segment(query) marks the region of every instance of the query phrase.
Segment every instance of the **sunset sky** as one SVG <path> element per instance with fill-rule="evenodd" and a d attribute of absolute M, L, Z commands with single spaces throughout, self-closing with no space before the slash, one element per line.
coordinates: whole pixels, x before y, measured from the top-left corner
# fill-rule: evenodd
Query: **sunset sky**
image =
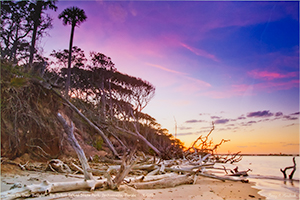
<path fill-rule="evenodd" d="M 212 134 L 214 143 L 219 143 L 222 138 L 232 140 L 222 145 L 218 152 L 222 153 L 242 151 L 242 153 L 299 153 L 299 5 L 298 1 L 290 2 L 249 2 L 225 1 L 221 2 L 207 1 L 202 2 L 194 1 L 187 2 L 181 1 L 119 1 L 115 2 L 107 1 L 58 1 L 58 11 L 46 11 L 54 18 L 53 27 L 49 32 L 49 36 L 45 37 L 40 43 L 44 50 L 44 55 L 48 57 L 52 50 L 68 49 L 71 26 L 63 26 L 62 21 L 57 18 L 62 10 L 71 6 L 76 6 L 84 10 L 87 16 L 87 21 L 75 28 L 74 45 L 83 49 L 88 57 L 90 51 L 100 52 L 110 57 L 120 72 L 139 77 L 152 83 L 156 88 L 155 96 L 143 111 L 154 117 L 163 127 L 168 129 L 170 133 L 175 134 L 175 119 L 178 127 L 176 136 L 188 146 L 201 134 L 205 135 L 211 130 L 213 120 L 216 128 Z"/>

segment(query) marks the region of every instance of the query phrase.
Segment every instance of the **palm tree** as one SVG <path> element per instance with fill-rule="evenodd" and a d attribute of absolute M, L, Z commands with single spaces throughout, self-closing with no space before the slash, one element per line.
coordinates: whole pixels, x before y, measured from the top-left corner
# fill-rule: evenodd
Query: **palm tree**
<path fill-rule="evenodd" d="M 86 20 L 87 16 L 85 14 L 84 10 L 80 9 L 77 7 L 72 7 L 64 10 L 63 11 L 59 16 L 58 18 L 60 19 L 62 18 L 64 26 L 65 25 L 71 25 L 71 31 L 69 47 L 68 67 L 67 71 L 66 90 L 65 88 L 66 96 L 67 98 L 70 86 L 71 67 L 71 59 L 72 53 L 73 39 L 75 26 L 79 25 Z"/>

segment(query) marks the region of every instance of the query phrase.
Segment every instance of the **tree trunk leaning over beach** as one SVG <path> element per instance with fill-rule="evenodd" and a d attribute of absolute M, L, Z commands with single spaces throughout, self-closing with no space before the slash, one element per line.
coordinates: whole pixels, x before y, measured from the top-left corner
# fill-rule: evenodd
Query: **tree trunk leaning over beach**
<path fill-rule="evenodd" d="M 71 102 L 59 94 L 54 90 L 52 89 L 53 92 L 67 103 L 71 108 L 73 110 L 81 117 L 91 126 L 99 133 L 105 142 L 108 146 L 109 148 L 117 158 L 121 158 L 120 157 L 114 147 L 112 143 L 111 142 L 101 130 L 93 123 L 78 110 Z"/>
<path fill-rule="evenodd" d="M 79 145 L 77 140 L 74 135 L 74 125 L 72 121 L 68 120 L 69 122 L 68 124 L 67 120 L 59 113 L 57 115 L 58 120 L 59 120 L 68 136 L 68 140 L 71 145 L 76 152 L 81 164 L 83 169 L 84 175 L 85 180 L 94 180 L 92 173 L 89 173 L 88 171 L 90 168 L 87 159 L 83 150 L 80 145 Z"/>

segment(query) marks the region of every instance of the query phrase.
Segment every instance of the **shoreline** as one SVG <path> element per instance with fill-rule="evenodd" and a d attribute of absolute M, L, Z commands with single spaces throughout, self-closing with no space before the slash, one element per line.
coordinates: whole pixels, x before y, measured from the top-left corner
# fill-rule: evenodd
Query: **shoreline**
<path fill-rule="evenodd" d="M 70 199 L 74 200 L 85 199 L 94 200 L 102 198 L 113 200 L 121 199 L 128 200 L 158 200 L 162 199 L 185 200 L 189 199 L 200 200 L 205 200 L 210 199 L 214 200 L 233 199 L 266 199 L 266 197 L 259 195 L 260 190 L 255 188 L 255 182 L 246 183 L 229 181 L 224 181 L 198 176 L 194 185 L 182 185 L 171 188 L 159 189 L 145 189 L 135 190 L 135 189 L 125 185 L 120 185 L 119 191 L 105 190 L 97 190 L 92 192 L 86 191 L 72 191 L 61 193 L 54 193 L 47 196 L 40 196 L 34 199 L 48 200 L 53 199 L 61 199 L 65 200 Z M 1 192 L 8 190 L 15 183 L 20 183 L 23 185 L 38 184 L 45 180 L 52 182 L 58 182 L 77 181 L 84 177 L 82 175 L 68 176 L 51 172 L 22 171 L 18 173 L 13 174 L 9 173 L 1 173 Z"/>

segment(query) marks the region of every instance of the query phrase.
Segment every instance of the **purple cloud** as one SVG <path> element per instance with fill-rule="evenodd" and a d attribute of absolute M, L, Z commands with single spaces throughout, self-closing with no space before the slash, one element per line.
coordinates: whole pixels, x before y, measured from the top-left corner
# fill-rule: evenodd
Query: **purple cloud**
<path fill-rule="evenodd" d="M 296 112 L 294 113 L 290 114 L 292 115 L 299 115 L 300 113 L 300 112 Z"/>
<path fill-rule="evenodd" d="M 251 112 L 247 114 L 247 117 L 270 117 L 274 115 L 274 114 L 269 111 L 265 110 L 263 111 Z"/>
<path fill-rule="evenodd" d="M 204 120 L 188 120 L 184 123 L 193 123 L 204 122 Z"/>
<path fill-rule="evenodd" d="M 279 112 L 275 113 L 275 115 L 276 117 L 283 116 L 283 113 L 282 112 Z"/>
<path fill-rule="evenodd" d="M 220 119 L 222 117 L 216 116 L 211 116 L 211 119 Z"/>
<path fill-rule="evenodd" d="M 229 119 L 217 119 L 219 120 L 215 120 L 214 123 L 217 124 L 224 124 L 230 121 Z"/>
<path fill-rule="evenodd" d="M 253 124 L 258 123 L 255 121 L 247 121 L 249 122 L 244 123 L 246 122 L 241 123 L 241 126 L 251 126 Z"/>
<path fill-rule="evenodd" d="M 290 120 L 297 120 L 298 118 L 299 117 L 295 117 L 288 115 L 283 117 L 285 118 L 283 119 Z"/>

